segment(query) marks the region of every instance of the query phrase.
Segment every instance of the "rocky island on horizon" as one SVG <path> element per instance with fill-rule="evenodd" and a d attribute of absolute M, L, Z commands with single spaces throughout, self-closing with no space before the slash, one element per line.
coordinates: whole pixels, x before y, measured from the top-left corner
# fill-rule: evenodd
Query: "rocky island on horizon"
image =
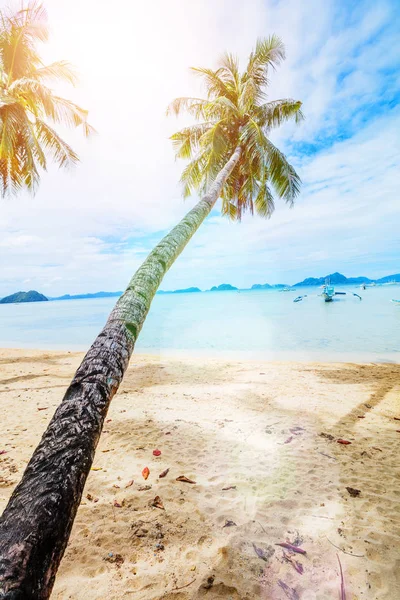
<path fill-rule="evenodd" d="M 329 280 L 332 285 L 348 285 L 355 284 L 355 285 L 375 283 L 376 284 L 382 284 L 394 281 L 400 284 L 400 273 L 386 276 L 378 279 L 372 279 L 363 276 L 355 277 L 349 277 L 349 278 L 338 272 L 336 272 L 325 276 L 317 278 L 310 277 L 305 279 L 301 282 L 294 284 L 293 287 L 310 286 L 316 286 L 324 284 L 327 279 Z"/>
<path fill-rule="evenodd" d="M 25 292 L 20 291 L 0 299 L 0 303 L 5 304 L 14 303 L 35 302 L 39 302 L 48 301 L 48 298 L 42 294 L 34 290 L 29 290 L 31 291 Z"/>
<path fill-rule="evenodd" d="M 207 292 L 267 290 L 277 290 L 285 288 L 291 288 L 323 285 L 328 278 L 332 285 L 350 285 L 373 284 L 385 284 L 393 282 L 400 283 L 400 273 L 386 276 L 376 279 L 361 276 L 348 278 L 339 272 L 337 272 L 321 277 L 309 277 L 300 282 L 291 285 L 287 284 L 253 284 L 251 288 L 238 288 L 230 284 L 222 284 L 215 286 L 208 290 L 203 290 Z M 106 292 L 102 291 L 94 293 L 72 295 L 66 294 L 59 297 L 47 297 L 36 291 L 32 290 L 28 292 L 18 292 L 0 299 L 1 304 L 11 303 L 32 302 L 62 300 L 87 299 L 115 297 L 121 296 L 123 292 Z M 202 293 L 204 291 L 196 287 L 188 287 L 190 288 L 171 290 L 161 290 L 157 291 L 157 295 L 193 293 Z"/>

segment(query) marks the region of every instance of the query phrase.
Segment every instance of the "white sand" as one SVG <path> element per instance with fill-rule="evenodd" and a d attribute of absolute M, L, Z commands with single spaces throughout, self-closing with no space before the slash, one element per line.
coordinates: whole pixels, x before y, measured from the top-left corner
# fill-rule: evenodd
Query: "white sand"
<path fill-rule="evenodd" d="M 400 442 L 399 399 L 400 365 L 309 364 L 181 359 L 134 356 L 120 391 L 112 405 L 52 597 L 59 600 L 184 599 L 338 599 L 340 587 L 338 553 L 343 569 L 348 600 L 400 599 Z M 0 509 L 4 506 L 82 357 L 79 353 L 0 350 L 1 397 L 0 449 L 8 452 L 0 457 Z M 283 556 L 283 549 L 276 542 L 297 541 L 308 554 L 293 556 L 305 568 L 302 575 Z M 166 510 L 148 505 L 159 494 Z M 195 485 L 175 481 L 182 474 L 196 481 Z M 361 489 L 359 497 L 351 497 L 345 487 Z M 140 474 L 146 465 L 151 473 L 146 483 Z M 265 552 L 266 562 L 257 556 L 253 545 Z M 352 441 L 351 446 L 337 444 L 337 437 Z M 166 468 L 171 470 L 163 480 L 157 477 Z M 158 459 L 151 453 L 157 447 L 162 453 Z M 333 440 L 320 436 L 321 432 L 334 436 Z M 223 527 L 228 519 L 237 525 Z"/>

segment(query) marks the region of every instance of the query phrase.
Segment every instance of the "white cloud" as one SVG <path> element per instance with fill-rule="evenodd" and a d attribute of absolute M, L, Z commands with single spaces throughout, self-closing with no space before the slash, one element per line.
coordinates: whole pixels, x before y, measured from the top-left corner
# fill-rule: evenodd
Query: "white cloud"
<path fill-rule="evenodd" d="M 322 144 L 329 136 L 338 137 L 344 127 L 351 137 L 313 155 L 292 158 L 304 181 L 303 193 L 294 210 L 279 206 L 271 222 L 247 219 L 239 226 L 214 217 L 203 226 L 166 278 L 164 288 L 194 285 L 205 287 L 224 281 L 247 286 L 257 281 L 297 280 L 307 275 L 340 269 L 352 274 L 379 275 L 394 270 L 399 253 L 398 237 L 399 219 L 397 183 L 399 114 L 388 110 L 375 121 L 372 117 L 374 104 L 395 92 L 399 72 L 394 70 L 396 45 L 390 29 L 392 16 L 389 3 L 363 4 L 354 8 L 331 1 L 313 0 L 309 2 L 252 0 L 245 3 L 238 0 L 195 1 L 175 0 L 140 3 L 121 0 L 117 17 L 104 0 L 51 1 L 47 4 L 53 33 L 45 59 L 68 58 L 80 68 L 82 84 L 73 94 L 75 100 L 90 108 L 91 119 L 99 134 L 86 143 L 75 132 L 66 134 L 83 158 L 78 168 L 68 173 L 51 170 L 44 178 L 37 196 L 5 200 L 0 206 L 0 295 L 14 292 L 25 284 L 52 295 L 123 288 L 146 254 L 166 230 L 174 225 L 194 201 L 183 204 L 177 182 L 183 165 L 175 162 L 169 136 L 180 124 L 165 117 L 165 107 L 174 96 L 196 94 L 198 82 L 187 73 L 190 65 L 212 65 L 221 52 L 228 48 L 244 59 L 258 36 L 276 32 L 286 42 L 288 59 L 272 77 L 271 97 L 290 96 L 303 99 L 307 119 L 301 127 L 286 126 L 274 135 L 275 142 L 290 150 L 289 141 Z M 370 107 L 369 124 L 360 116 Z M 380 33 L 384 27 L 389 28 L 384 37 Z"/>
<path fill-rule="evenodd" d="M 272 220 L 264 221 L 246 218 L 241 225 L 231 224 L 219 217 L 212 218 L 198 233 L 177 264 L 170 282 L 189 283 L 187 275 L 191 265 L 198 265 L 198 271 L 190 283 L 201 283 L 205 287 L 215 284 L 223 277 L 227 282 L 242 286 L 265 282 L 276 283 L 285 280 L 293 283 L 311 274 L 323 275 L 340 267 L 349 275 L 367 274 L 373 276 L 383 276 L 382 263 L 386 263 L 388 272 L 399 271 L 400 243 L 398 237 L 400 206 L 398 198 L 398 174 L 400 166 L 400 141 L 396 133 L 400 126 L 400 112 L 389 117 L 383 117 L 349 140 L 337 143 L 331 148 L 306 161 L 303 166 L 304 192 L 293 210 L 279 205 Z"/>

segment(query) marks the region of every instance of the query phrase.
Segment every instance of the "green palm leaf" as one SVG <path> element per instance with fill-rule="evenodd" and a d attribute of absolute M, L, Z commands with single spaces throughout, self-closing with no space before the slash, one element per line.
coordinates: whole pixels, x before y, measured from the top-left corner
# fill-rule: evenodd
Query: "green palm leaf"
<path fill-rule="evenodd" d="M 267 144 L 265 159 L 269 175 L 269 178 L 278 196 L 286 200 L 291 205 L 293 204 L 295 199 L 300 192 L 301 180 L 297 173 L 287 160 L 284 154 L 278 150 L 270 140 L 266 140 Z"/>
<path fill-rule="evenodd" d="M 238 91 L 240 76 L 238 58 L 229 53 L 225 53 L 220 59 L 219 63 L 220 65 L 219 71 L 219 75 L 230 89 Z"/>
<path fill-rule="evenodd" d="M 192 68 L 193 72 L 204 80 L 207 94 L 205 98 L 178 98 L 168 107 L 168 114 L 180 115 L 184 110 L 196 119 L 202 119 L 203 123 L 188 126 L 171 137 L 177 158 L 190 161 L 182 173 L 183 194 L 184 198 L 196 192 L 203 193 L 207 191 L 237 148 L 241 149 L 240 157 L 224 183 L 220 195 L 222 199 L 222 214 L 239 221 L 245 212 L 255 213 L 268 219 L 274 211 L 274 199 L 271 188 L 277 197 L 292 205 L 300 191 L 301 179 L 285 156 L 269 139 L 270 130 L 288 121 L 300 123 L 303 118 L 300 101 L 289 99 L 266 101 L 268 82 L 268 70 L 277 68 L 285 57 L 285 49 L 281 40 L 275 35 L 259 40 L 250 56 L 245 71 L 241 73 L 236 57 L 227 53 L 221 57 L 215 70 L 207 68 Z"/>
<path fill-rule="evenodd" d="M 206 85 L 209 99 L 221 96 L 225 96 L 229 99 L 233 99 L 234 93 L 230 90 L 228 85 L 224 82 L 220 75 L 221 75 L 221 70 L 214 71 L 210 69 L 206 68 L 202 68 L 192 67 L 191 69 L 194 74 L 202 78 Z"/>
<path fill-rule="evenodd" d="M 271 128 L 278 127 L 285 122 L 293 119 L 298 124 L 305 118 L 301 110 L 301 102 L 288 99 L 284 99 L 266 103 L 259 107 L 258 111 L 256 111 L 259 123 L 263 127 Z"/>
<path fill-rule="evenodd" d="M 181 97 L 175 99 L 168 107 L 166 113 L 168 115 L 174 114 L 172 115 L 178 116 L 185 111 L 192 116 L 197 119 L 201 118 L 205 118 L 204 113 L 204 107 L 209 103 L 205 100 L 197 98 Z"/>
<path fill-rule="evenodd" d="M 182 129 L 171 137 L 177 158 L 190 159 L 199 147 L 200 140 L 207 131 L 213 126 L 213 122 L 206 122 Z"/>

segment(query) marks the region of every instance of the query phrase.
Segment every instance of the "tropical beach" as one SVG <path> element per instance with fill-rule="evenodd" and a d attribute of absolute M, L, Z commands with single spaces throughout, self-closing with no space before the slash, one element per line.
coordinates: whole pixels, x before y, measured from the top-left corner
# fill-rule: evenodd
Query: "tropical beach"
<path fill-rule="evenodd" d="M 336 598 L 341 584 L 338 557 L 342 568 L 347 598 L 394 598 L 400 593 L 399 564 L 399 486 L 400 416 L 398 403 L 400 366 L 391 364 L 332 364 L 192 359 L 136 355 L 110 408 L 52 597 L 60 599 L 181 598 Z M 1 350 L 2 395 L 1 452 L 1 509 L 5 505 L 29 458 L 83 356 L 79 353 Z M 298 545 L 306 554 L 294 554 L 277 544 L 287 542 Z M 146 466 L 151 473 L 145 481 L 141 472 Z M 176 481 L 182 475 L 195 483 Z M 337 443 L 341 438 L 352 443 L 347 445 Z"/>
<path fill-rule="evenodd" d="M 400 359 L 400 269 L 398 173 L 400 167 L 397 4 L 392 0 L 370 2 L 266 0 L 220 2 L 175 0 L 140 3 L 119 0 L 113 12 L 105 1 L 22 0 L 0 5 L 0 392 L 3 410 L 0 426 L 0 600 L 240 599 L 291 600 L 390 600 L 400 597 Z"/>

